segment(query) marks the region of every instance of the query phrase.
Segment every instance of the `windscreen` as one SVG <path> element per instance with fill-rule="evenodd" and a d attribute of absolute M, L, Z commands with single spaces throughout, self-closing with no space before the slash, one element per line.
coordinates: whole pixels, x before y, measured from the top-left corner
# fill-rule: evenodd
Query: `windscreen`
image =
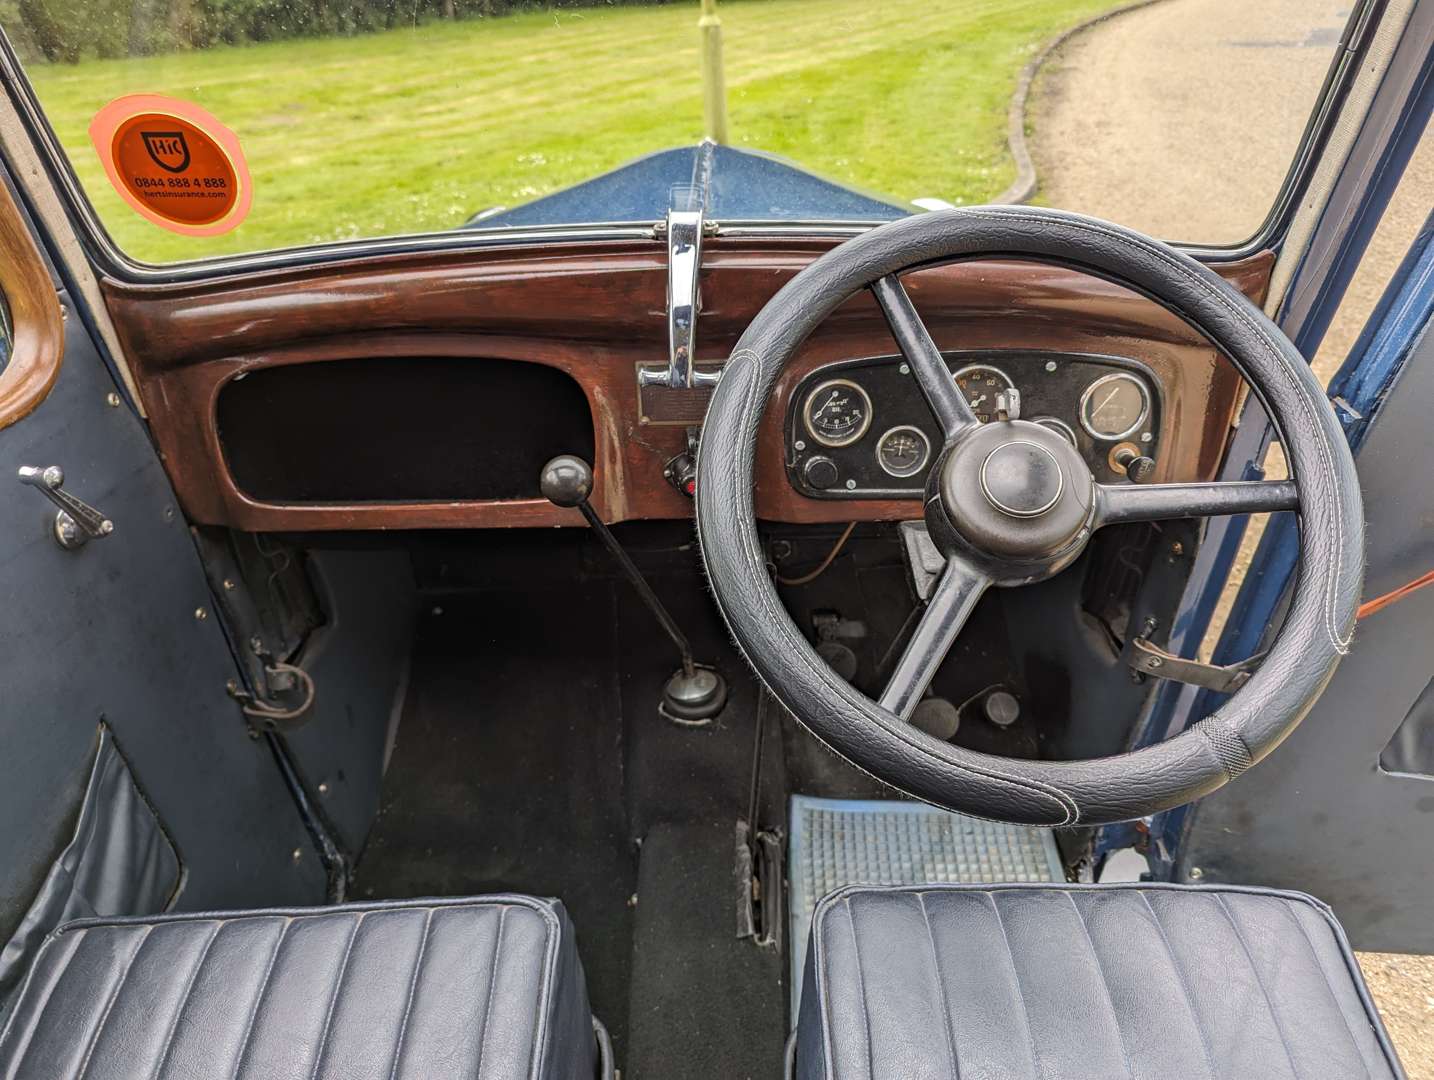
<path fill-rule="evenodd" d="M 582 5 L 486 0 L 0 0 L 0 22 L 99 226 L 129 258 L 155 263 L 445 230 L 539 229 L 658 219 L 699 165 L 709 169 L 708 211 L 722 221 L 878 221 L 950 205 L 1029 200 L 1090 212 L 1182 241 L 1236 243 L 1259 228 L 1286 174 L 1349 14 L 1347 5 L 1319 0 L 1248 2 L 1173 0 L 1132 11 L 1111 0 L 756 0 Z"/>

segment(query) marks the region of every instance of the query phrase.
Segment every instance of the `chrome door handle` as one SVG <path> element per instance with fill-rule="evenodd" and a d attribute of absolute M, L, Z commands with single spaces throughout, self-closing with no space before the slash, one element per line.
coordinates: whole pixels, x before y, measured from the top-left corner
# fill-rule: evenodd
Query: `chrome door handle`
<path fill-rule="evenodd" d="M 22 466 L 17 473 L 21 483 L 35 488 L 59 508 L 54 523 L 54 534 L 57 542 L 68 551 L 78 549 L 91 539 L 101 539 L 113 533 L 114 525 L 103 513 L 63 490 L 64 474 L 60 466 L 46 467 Z"/>

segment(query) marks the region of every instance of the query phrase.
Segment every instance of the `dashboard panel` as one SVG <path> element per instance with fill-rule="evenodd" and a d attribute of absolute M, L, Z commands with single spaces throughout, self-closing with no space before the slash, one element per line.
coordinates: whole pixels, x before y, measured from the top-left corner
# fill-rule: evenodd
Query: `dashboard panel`
<path fill-rule="evenodd" d="M 786 420 L 786 469 L 791 485 L 806 497 L 822 499 L 872 499 L 921 497 L 930 467 L 942 444 L 938 426 L 907 363 L 898 354 L 841 361 L 817 368 L 806 376 L 791 397 Z M 1124 461 L 1139 456 L 1158 460 L 1162 401 L 1160 383 L 1154 372 L 1138 361 L 1115 356 L 1026 349 L 943 351 L 943 356 L 979 421 L 988 422 L 996 417 L 1002 395 L 1012 388 L 1019 392 L 1019 416 L 1054 429 L 1079 450 L 1098 482 L 1124 479 Z"/>
<path fill-rule="evenodd" d="M 512 485 L 500 489 L 485 476 L 514 450 L 464 369 L 535 365 L 556 369 L 578 385 L 588 408 L 579 433 L 577 408 L 563 449 L 593 455 L 593 507 L 605 521 L 691 517 L 692 500 L 667 478 L 667 465 L 686 451 L 704 401 L 653 403 L 638 389 L 635 370 L 667 362 L 666 244 L 647 237 L 624 240 L 368 254 L 314 265 L 268 268 L 196 282 L 101 281 L 114 327 L 183 511 L 192 522 L 256 532 L 584 526 L 583 516 Z M 1148 298 L 1070 268 L 997 259 L 920 268 L 905 275 L 904 284 L 939 348 L 1102 357 L 1137 357 L 1152 375 L 1159 455 L 1152 482 L 1211 479 L 1223 457 L 1243 385 L 1236 369 L 1193 330 Z M 387 462 L 403 450 L 391 444 L 381 475 L 373 461 L 350 463 L 368 473 L 361 490 L 306 492 L 263 488 L 244 478 L 263 461 L 241 462 L 224 400 L 236 380 L 288 365 L 315 366 L 312 380 L 321 397 L 296 424 L 323 428 L 330 398 L 348 394 L 350 377 L 380 359 L 408 369 L 416 388 L 376 400 L 377 422 L 422 440 L 431 429 L 453 433 L 458 403 L 471 402 L 472 440 L 447 448 L 471 478 L 440 491 L 387 481 Z M 754 460 L 754 501 L 761 520 L 804 524 L 915 519 L 922 515 L 918 477 L 904 477 L 898 498 L 811 497 L 792 484 L 787 467 L 792 400 L 814 372 L 859 357 L 885 357 L 897 350 L 882 312 L 868 291 L 848 299 L 806 340 L 777 379 L 759 429 Z M 787 281 L 841 238 L 719 235 L 704 241 L 699 366 L 721 367 L 756 314 Z M 1274 255 L 1265 252 L 1211 266 L 1258 304 L 1267 288 Z M 547 392 L 513 410 L 534 421 L 561 403 Z M 320 438 L 313 447 L 337 474 L 348 458 Z M 899 470 L 912 449 L 896 436 L 890 449 Z"/>

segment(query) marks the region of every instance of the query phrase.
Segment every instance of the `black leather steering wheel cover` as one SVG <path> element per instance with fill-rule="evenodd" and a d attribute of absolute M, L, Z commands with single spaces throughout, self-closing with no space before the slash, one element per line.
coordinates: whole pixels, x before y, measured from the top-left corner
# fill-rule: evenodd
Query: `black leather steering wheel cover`
<path fill-rule="evenodd" d="M 1357 478 L 1347 444 L 1318 380 L 1287 338 L 1245 297 L 1200 263 L 1141 234 L 1082 215 L 1029 207 L 987 207 L 930 212 L 884 225 L 844 243 L 796 275 L 761 311 L 738 342 L 709 407 L 699 451 L 696 499 L 698 533 L 715 599 L 743 653 L 773 694 L 814 734 L 843 757 L 907 794 L 958 812 L 1013 822 L 1047 826 L 1091 825 L 1136 818 L 1191 801 L 1223 785 L 1269 753 L 1302 719 L 1348 649 L 1363 575 L 1363 518 Z M 1300 566 L 1286 620 L 1259 672 L 1218 711 L 1174 738 L 1123 755 L 1069 762 L 1028 761 L 979 754 L 932 738 L 865 697 L 829 669 L 793 623 L 770 580 L 756 526 L 753 470 L 759 424 L 779 374 L 809 334 L 845 299 L 883 276 L 927 264 L 974 257 L 1032 258 L 1084 270 L 1148 295 L 1204 334 L 1234 362 L 1264 402 L 1278 428 L 1299 492 Z"/>

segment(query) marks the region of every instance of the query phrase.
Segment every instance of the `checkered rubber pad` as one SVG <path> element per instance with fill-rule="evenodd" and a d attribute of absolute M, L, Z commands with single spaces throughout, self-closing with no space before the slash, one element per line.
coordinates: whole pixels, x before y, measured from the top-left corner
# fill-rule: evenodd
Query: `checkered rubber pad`
<path fill-rule="evenodd" d="M 848 884 L 1002 883 L 1065 880 L 1059 856 L 1051 831 L 991 822 L 943 811 L 923 804 L 897 801 L 837 800 L 795 796 L 791 798 L 789 860 L 792 1024 L 797 1016 L 804 961 L 814 906 L 825 894 Z"/>

